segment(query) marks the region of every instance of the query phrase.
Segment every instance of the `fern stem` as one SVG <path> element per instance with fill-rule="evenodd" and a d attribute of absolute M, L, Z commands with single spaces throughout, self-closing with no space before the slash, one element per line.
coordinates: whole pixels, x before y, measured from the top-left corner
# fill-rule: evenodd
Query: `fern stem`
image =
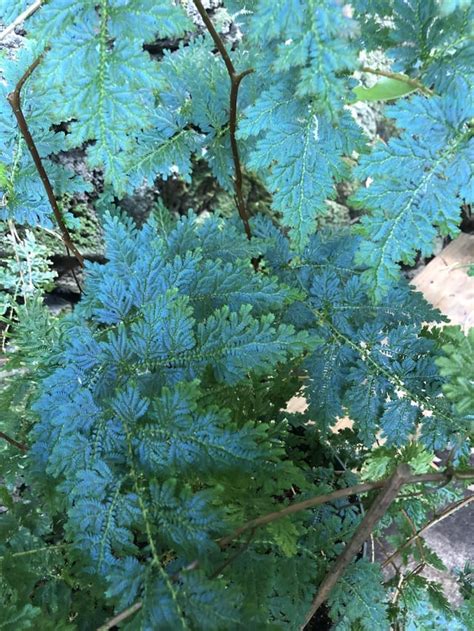
<path fill-rule="evenodd" d="M 139 506 L 141 511 L 145 527 L 146 534 L 150 548 L 152 557 L 151 565 L 157 567 L 160 576 L 164 584 L 168 589 L 177 611 L 181 624 L 181 628 L 185 631 L 189 629 L 183 612 L 178 601 L 176 592 L 173 587 L 171 578 L 161 563 L 156 545 L 154 539 L 147 505 L 142 496 L 139 482 L 139 478 L 135 463 L 135 458 L 133 450 L 132 437 L 128 424 L 124 419 L 122 422 L 126 438 L 131 476 L 135 489 Z M 140 606 L 128 613 L 127 617 L 139 609 L 141 606 L 141 602 L 135 604 Z M 103 628 L 111 628 L 111 626 Z"/>
<path fill-rule="evenodd" d="M 210 579 L 214 579 L 218 577 L 223 571 L 227 567 L 239 556 L 248 549 L 253 539 L 254 534 L 256 529 L 252 529 L 248 538 L 246 542 L 236 550 L 236 552 L 232 555 L 221 565 L 214 571 L 210 577 Z"/>
<path fill-rule="evenodd" d="M 49 545 L 34 549 L 30 550 L 25 550 L 13 552 L 9 552 L 8 555 L 9 558 L 14 558 L 27 556 L 37 554 L 43 552 L 49 553 L 52 551 L 59 549 L 64 548 L 71 544 L 65 542 L 64 543 Z M 7 555 L 2 555 L 4 556 L 0 556 L 0 562 L 5 559 Z"/>
<path fill-rule="evenodd" d="M 407 466 L 402 464 L 390 478 L 361 484 L 336 490 L 328 494 L 316 496 L 307 500 L 290 505 L 281 510 L 261 516 L 245 523 L 228 536 L 217 541 L 219 547 L 223 550 L 242 534 L 247 531 L 252 530 L 249 539 L 237 552 L 236 556 L 246 549 L 253 538 L 255 529 L 292 514 L 346 497 L 363 493 L 380 488 L 385 489 L 379 496 L 383 494 L 388 497 L 387 493 L 389 488 L 393 490 L 393 486 L 389 485 L 395 480 L 400 483 L 400 473 L 402 479 L 397 491 L 402 485 L 437 482 L 443 480 L 465 480 L 474 478 L 474 469 L 455 471 L 450 470 L 444 472 L 413 475 L 405 475 Z M 114 620 L 122 621 L 132 615 L 141 608 L 143 602 L 139 601 L 119 614 L 108 622 L 108 626 L 102 626 L 96 631 L 102 631 L 112 628 Z M 187 568 L 196 570 L 199 566 L 199 561 L 194 561 Z M 369 514 L 371 509 L 368 510 L 362 525 Z M 365 528 L 364 534 L 371 534 Z M 219 569 L 221 570 L 228 564 L 227 562 Z M 372 506 L 379 503 L 377 498 Z M 391 557 L 387 562 L 392 562 Z M 232 556 L 230 563 L 234 560 Z"/>
<path fill-rule="evenodd" d="M 292 504 L 282 509 L 256 518 L 245 523 L 229 535 L 219 540 L 218 543 L 221 548 L 224 548 L 231 544 L 235 539 L 248 530 L 263 526 L 287 516 L 319 505 L 337 500 L 342 498 L 367 492 L 373 490 L 382 488 L 387 485 L 387 479 L 384 479 L 375 481 L 364 483 L 340 489 L 324 495 L 319 495 L 297 503 Z M 474 478 L 474 468 L 460 471 L 450 471 L 413 475 L 406 479 L 402 484 L 421 484 L 456 479 L 461 480 Z"/>
<path fill-rule="evenodd" d="M 319 608 L 326 600 L 334 587 L 343 574 L 348 566 L 378 522 L 388 509 L 396 498 L 400 489 L 411 477 L 410 467 L 406 464 L 400 464 L 384 486 L 382 490 L 372 504 L 356 531 L 323 580 L 307 614 L 302 629 L 307 625 Z"/>
<path fill-rule="evenodd" d="M 35 143 L 32 137 L 21 107 L 21 91 L 24 85 L 42 61 L 44 54 L 42 54 L 30 65 L 20 79 L 12 92 L 8 94 L 7 99 L 11 106 L 18 123 L 19 128 L 29 150 L 45 190 L 57 223 L 61 232 L 63 241 L 65 246 L 70 249 L 78 261 L 82 268 L 84 265 L 84 258 L 74 244 L 63 218 L 53 191 L 52 186 L 43 164 Z"/>
<path fill-rule="evenodd" d="M 17 441 L 9 436 L 3 432 L 0 431 L 0 438 L 4 439 L 6 442 L 24 452 L 28 451 L 28 447 L 24 444 Z"/>
<path fill-rule="evenodd" d="M 237 114 L 238 92 L 240 84 L 243 78 L 253 72 L 253 69 L 248 69 L 240 73 L 237 72 L 222 40 L 207 13 L 201 1 L 202 0 L 193 0 L 194 4 L 225 63 L 231 83 L 229 110 L 229 134 L 234 167 L 234 180 L 235 202 L 248 239 L 252 238 L 248 214 L 242 188 L 243 184 L 243 176 L 238 145 L 236 137 L 237 123 Z"/>
<path fill-rule="evenodd" d="M 428 96 L 434 96 L 434 91 L 427 87 L 417 79 L 413 79 L 402 73 L 397 73 L 385 70 L 375 69 L 363 66 L 360 70 L 362 72 L 384 77 L 389 78 L 400 81 L 407 84 L 423 93 Z"/>
<path fill-rule="evenodd" d="M 97 631 L 106 631 L 116 626 L 130 617 L 139 610 L 142 606 L 142 602 L 138 602 L 131 606 L 127 609 L 118 614 L 109 620 L 97 629 Z"/>

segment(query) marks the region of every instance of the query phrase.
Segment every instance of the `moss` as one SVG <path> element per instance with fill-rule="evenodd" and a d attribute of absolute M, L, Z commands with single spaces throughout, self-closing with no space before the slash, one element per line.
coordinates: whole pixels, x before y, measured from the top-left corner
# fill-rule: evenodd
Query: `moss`
<path fill-rule="evenodd" d="M 103 252 L 103 243 L 102 232 L 96 214 L 90 205 L 85 202 L 81 202 L 70 196 L 64 196 L 60 201 L 60 208 L 64 216 L 74 243 L 83 255 L 100 254 Z M 35 228 L 34 231 L 38 241 L 46 245 L 51 256 L 65 254 L 64 246 L 61 240 L 47 231 L 41 228 Z M 54 233 L 59 236 L 59 230 L 55 228 Z"/>

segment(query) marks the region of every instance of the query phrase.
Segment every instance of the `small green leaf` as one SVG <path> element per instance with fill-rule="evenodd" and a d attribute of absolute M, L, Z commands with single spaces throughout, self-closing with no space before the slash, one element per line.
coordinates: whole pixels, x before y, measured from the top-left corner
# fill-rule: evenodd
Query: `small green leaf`
<path fill-rule="evenodd" d="M 369 88 L 361 86 L 356 87 L 353 91 L 356 96 L 358 101 L 383 101 L 397 99 L 413 92 L 416 90 L 413 86 L 404 81 L 387 77 L 383 77 L 373 86 Z"/>
<path fill-rule="evenodd" d="M 285 557 L 289 558 L 293 556 L 297 553 L 297 545 L 299 534 L 300 534 L 297 526 L 288 519 L 284 519 L 271 523 L 268 527 L 269 531 Z"/>

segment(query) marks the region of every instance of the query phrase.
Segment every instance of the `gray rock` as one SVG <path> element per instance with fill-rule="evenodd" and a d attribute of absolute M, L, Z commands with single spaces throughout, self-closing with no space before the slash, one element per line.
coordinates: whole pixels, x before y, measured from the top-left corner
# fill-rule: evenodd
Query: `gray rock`
<path fill-rule="evenodd" d="M 67 296 L 78 298 L 81 293 L 77 283 L 71 270 L 59 274 L 55 281 L 56 292 L 62 296 L 60 297 Z M 84 276 L 83 271 L 78 268 L 75 268 L 74 273 L 81 287 L 84 288 Z"/>
<path fill-rule="evenodd" d="M 382 116 L 383 107 L 379 104 L 363 102 L 357 102 L 350 106 L 350 110 L 353 117 L 366 134 L 372 139 L 376 138 L 380 120 Z"/>
<path fill-rule="evenodd" d="M 443 561 L 447 569 L 446 571 L 440 571 L 430 567 L 423 572 L 426 577 L 441 582 L 445 595 L 452 604 L 460 604 L 461 599 L 455 573 L 455 569 L 462 569 L 467 562 L 474 563 L 474 503 L 470 503 L 426 532 L 424 537 L 428 544 Z"/>
<path fill-rule="evenodd" d="M 336 201 L 332 200 L 325 200 L 325 203 L 328 209 L 328 214 L 320 219 L 318 223 L 320 226 L 329 225 L 346 225 L 350 223 L 350 212 L 348 207 Z"/>
<path fill-rule="evenodd" d="M 155 205 L 159 197 L 159 193 L 156 186 L 142 185 L 131 195 L 124 198 L 118 203 L 121 209 L 134 218 L 138 225 L 143 225 L 147 219 L 151 211 Z"/>
<path fill-rule="evenodd" d="M 24 37 L 21 35 L 14 31 L 0 41 L 0 50 L 6 51 L 7 57 L 12 59 L 16 50 L 24 45 Z M 7 26 L 0 21 L 0 32 Z M 17 27 L 16 31 L 22 30 L 18 27 Z"/>
<path fill-rule="evenodd" d="M 222 0 L 202 0 L 202 4 L 209 14 L 217 30 L 223 37 L 227 43 L 233 44 L 241 39 L 242 35 L 240 30 L 224 7 Z M 185 7 L 187 12 L 194 24 L 198 27 L 200 31 L 204 31 L 205 27 L 201 17 L 193 2 L 187 0 Z"/>
<path fill-rule="evenodd" d="M 72 311 L 73 303 L 55 294 L 47 294 L 44 298 L 44 303 L 48 308 L 51 313 L 56 316 L 64 313 Z"/>

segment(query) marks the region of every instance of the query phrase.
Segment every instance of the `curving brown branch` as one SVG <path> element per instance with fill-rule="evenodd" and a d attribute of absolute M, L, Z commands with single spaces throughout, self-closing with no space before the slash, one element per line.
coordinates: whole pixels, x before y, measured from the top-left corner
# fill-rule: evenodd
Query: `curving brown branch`
<path fill-rule="evenodd" d="M 250 529 L 254 529 L 295 513 L 326 503 L 339 499 L 353 495 L 357 495 L 385 487 L 387 483 L 387 479 L 383 479 L 377 481 L 364 483 L 340 489 L 324 495 L 318 495 L 303 501 L 291 504 L 280 510 L 256 518 L 245 523 L 228 536 L 221 539 L 218 542 L 221 548 L 225 548 L 243 533 Z M 470 479 L 474 478 L 474 469 L 469 469 L 465 471 L 451 471 L 414 475 L 410 475 L 402 484 L 414 484 L 438 482 L 454 479 Z"/>
<path fill-rule="evenodd" d="M 24 452 L 28 451 L 28 447 L 24 444 L 19 442 L 12 438 L 8 435 L 3 432 L 0 431 L 0 438 L 4 440 L 13 446 Z"/>
<path fill-rule="evenodd" d="M 396 498 L 401 487 L 412 477 L 410 467 L 406 464 L 401 464 L 385 484 L 381 491 L 374 501 L 359 525 L 355 533 L 326 575 L 319 587 L 318 591 L 313 600 L 303 625 L 300 629 L 304 629 L 321 605 L 326 601 L 332 590 L 362 546 L 378 522 L 387 511 L 392 503 Z"/>
<path fill-rule="evenodd" d="M 458 471 L 447 470 L 443 472 L 412 475 L 407 464 L 401 464 L 390 478 L 356 485 L 342 489 L 323 495 L 319 495 L 304 501 L 289 505 L 281 510 L 264 515 L 245 523 L 230 535 L 217 541 L 221 549 L 225 549 L 244 532 L 251 530 L 249 540 L 237 552 L 236 556 L 250 544 L 255 530 L 259 527 L 300 511 L 345 497 L 378 489 L 383 489 L 366 514 L 355 535 L 344 551 L 344 557 L 332 571 L 338 570 L 337 580 L 344 571 L 348 564 L 357 553 L 377 522 L 386 511 L 403 485 L 437 482 L 444 480 L 466 480 L 474 478 L 474 468 Z M 103 631 L 108 629 L 131 616 L 142 607 L 143 602 L 139 601 L 132 606 L 122 612 L 97 630 Z M 197 569 L 200 563 L 196 560 L 186 569 Z M 318 594 L 313 602 L 312 608 L 320 606 Z M 326 599 L 328 593 L 328 582 L 325 588 Z M 393 562 L 392 556 L 385 563 Z M 347 551 L 350 545 L 351 556 Z M 220 569 L 228 565 L 227 561 Z M 462 506 L 456 506 L 457 511 Z M 451 509 L 450 514 L 455 510 Z M 330 589 L 335 585 L 331 584 Z"/>
<path fill-rule="evenodd" d="M 20 131 L 25 141 L 39 175 L 44 187 L 54 215 L 62 236 L 63 241 L 65 246 L 70 249 L 82 267 L 84 266 L 84 258 L 74 244 L 63 218 L 55 197 L 52 186 L 43 164 L 35 143 L 30 132 L 25 118 L 21 108 L 21 91 L 24 85 L 29 78 L 42 61 L 44 55 L 40 55 L 28 68 L 18 82 L 14 90 L 7 97 L 18 123 Z"/>
<path fill-rule="evenodd" d="M 193 0 L 194 3 L 225 64 L 231 83 L 229 111 L 229 132 L 231 148 L 234 166 L 234 180 L 235 202 L 248 239 L 251 239 L 251 232 L 248 215 L 243 193 L 243 180 L 242 169 L 238 145 L 236 137 L 237 123 L 237 108 L 238 92 L 240 84 L 243 78 L 253 72 L 253 69 L 248 69 L 240 73 L 237 72 L 227 51 L 224 44 L 207 13 L 201 1 L 202 0 Z"/>
<path fill-rule="evenodd" d="M 109 620 L 97 629 L 97 631 L 107 631 L 125 620 L 130 617 L 139 610 L 142 606 L 142 602 L 138 602 L 136 603 Z"/>

